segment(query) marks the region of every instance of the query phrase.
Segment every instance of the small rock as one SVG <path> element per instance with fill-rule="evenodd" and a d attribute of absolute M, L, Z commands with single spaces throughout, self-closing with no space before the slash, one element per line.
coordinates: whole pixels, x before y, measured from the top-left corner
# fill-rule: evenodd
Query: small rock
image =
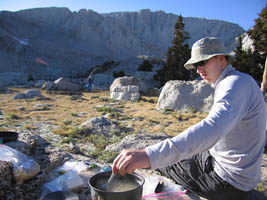
<path fill-rule="evenodd" d="M 26 109 L 23 107 L 19 107 L 18 110 L 23 111 Z"/>

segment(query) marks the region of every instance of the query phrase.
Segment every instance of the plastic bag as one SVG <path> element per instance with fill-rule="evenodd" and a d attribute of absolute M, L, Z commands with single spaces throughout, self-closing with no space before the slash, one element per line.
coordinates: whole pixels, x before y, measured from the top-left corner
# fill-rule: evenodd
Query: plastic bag
<path fill-rule="evenodd" d="M 0 145 L 0 160 L 5 161 L 11 162 L 13 165 L 13 173 L 17 183 L 21 185 L 24 181 L 29 179 L 33 177 L 40 172 L 40 167 L 38 163 L 34 160 L 26 155 L 12 148 L 5 145 Z"/>
<path fill-rule="evenodd" d="M 50 192 L 63 191 L 72 191 L 80 188 L 83 187 L 84 183 L 82 178 L 74 171 L 71 170 L 64 174 L 49 182 L 44 184 L 44 190 L 49 190 Z"/>
<path fill-rule="evenodd" d="M 144 195 L 142 196 L 142 200 L 152 200 L 156 199 L 159 200 L 157 199 L 173 200 L 186 200 L 183 197 L 183 195 L 187 192 L 185 191 L 186 192 L 176 191 L 170 191 L 166 192 L 155 193 Z"/>
<path fill-rule="evenodd" d="M 167 179 L 163 177 L 155 176 L 149 176 L 145 178 L 145 184 L 144 184 L 142 200 L 157 200 L 161 199 L 170 200 L 185 200 L 185 198 L 184 198 L 187 191 L 183 186 L 178 185 L 171 182 Z M 156 193 L 156 189 L 158 185 L 158 184 L 162 184 L 160 192 Z"/>
<path fill-rule="evenodd" d="M 66 173 L 66 172 L 71 170 L 76 172 L 79 173 L 82 171 L 86 171 L 89 167 L 87 164 L 81 161 L 77 161 L 71 160 L 70 161 L 66 161 L 61 167 L 57 169 L 57 172 L 62 173 Z"/>

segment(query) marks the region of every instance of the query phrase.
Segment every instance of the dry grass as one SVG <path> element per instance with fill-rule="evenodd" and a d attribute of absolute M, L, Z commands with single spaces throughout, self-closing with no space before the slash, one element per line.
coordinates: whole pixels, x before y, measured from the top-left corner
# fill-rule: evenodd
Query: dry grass
<path fill-rule="evenodd" d="M 20 92 L 25 92 L 26 89 L 22 88 L 8 88 L 12 93 L 0 94 L 0 110 L 5 115 L 4 120 L 0 121 L 0 129 L 4 127 L 5 124 L 17 124 L 23 121 L 26 125 L 22 128 L 33 130 L 36 129 L 33 122 L 46 122 L 61 127 L 53 133 L 65 135 L 69 134 L 74 128 L 78 126 L 86 120 L 90 118 L 103 116 L 108 113 L 109 118 L 115 120 L 122 126 L 132 127 L 134 132 L 157 133 L 165 133 L 171 135 L 176 135 L 205 117 L 207 113 L 183 113 L 171 111 L 159 111 L 155 108 L 159 96 L 151 95 L 143 95 L 138 102 L 120 102 L 112 106 L 111 108 L 116 108 L 123 112 L 116 112 L 111 109 L 96 109 L 97 106 L 114 103 L 114 101 L 109 98 L 109 91 L 101 91 L 85 92 L 78 94 L 65 94 L 57 92 L 49 93 L 42 90 L 41 92 L 45 99 L 27 99 L 13 100 L 13 97 Z M 39 104 L 39 108 L 35 106 Z"/>

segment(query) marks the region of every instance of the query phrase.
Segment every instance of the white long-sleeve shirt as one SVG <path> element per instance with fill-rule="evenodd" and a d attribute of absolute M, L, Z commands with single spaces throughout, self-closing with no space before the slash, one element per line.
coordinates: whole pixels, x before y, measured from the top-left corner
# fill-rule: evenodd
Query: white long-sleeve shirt
<path fill-rule="evenodd" d="M 146 152 L 150 160 L 151 168 L 154 169 L 168 166 L 184 159 L 190 158 L 195 154 L 209 150 L 214 159 L 214 170 L 221 178 L 235 187 L 241 190 L 248 191 L 254 188 L 260 180 L 261 162 L 264 149 L 266 134 L 266 107 L 264 99 L 259 87 L 252 77 L 236 70 L 229 64 L 219 76 L 213 86 L 215 88 L 214 103 L 207 117 L 201 121 L 173 138 L 165 140 L 159 143 L 146 148 Z"/>

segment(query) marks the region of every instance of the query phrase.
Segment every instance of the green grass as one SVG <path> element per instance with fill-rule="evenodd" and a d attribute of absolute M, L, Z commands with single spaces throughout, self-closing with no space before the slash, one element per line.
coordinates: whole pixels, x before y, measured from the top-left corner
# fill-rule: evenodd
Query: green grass
<path fill-rule="evenodd" d="M 7 120 L 17 120 L 21 118 L 16 114 L 14 113 L 8 113 L 6 117 Z"/>

